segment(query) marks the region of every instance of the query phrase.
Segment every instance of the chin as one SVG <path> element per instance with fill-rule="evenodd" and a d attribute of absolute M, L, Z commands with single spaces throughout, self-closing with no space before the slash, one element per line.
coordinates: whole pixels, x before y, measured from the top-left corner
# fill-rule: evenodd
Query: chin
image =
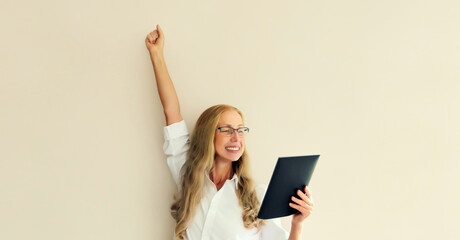
<path fill-rule="evenodd" d="M 233 156 L 227 156 L 226 159 L 231 160 L 233 162 L 238 161 L 241 157 L 242 155 L 237 156 L 239 157 Z"/>

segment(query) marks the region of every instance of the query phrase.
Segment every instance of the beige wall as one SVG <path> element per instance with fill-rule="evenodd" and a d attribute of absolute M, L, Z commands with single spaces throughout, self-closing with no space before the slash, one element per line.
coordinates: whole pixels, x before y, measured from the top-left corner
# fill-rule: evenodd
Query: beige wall
<path fill-rule="evenodd" d="M 174 223 L 168 211 L 175 189 L 162 153 L 164 119 L 144 38 L 159 23 L 166 36 L 165 57 L 179 96 L 183 115 L 190 130 L 203 110 L 214 104 L 225 103 L 237 106 L 244 112 L 251 134 L 247 142 L 256 181 L 267 184 L 278 155 L 322 154 L 310 185 L 317 207 L 305 223 L 303 239 L 386 239 L 458 239 L 459 183 L 460 60 L 459 1 L 287 1 L 208 1 L 183 3 L 176 1 L 18 1 L 7 0 L 0 3 L 0 147 L 0 239 L 95 239 L 171 239 Z M 285 218 L 282 223 L 289 229 L 290 218 Z"/>

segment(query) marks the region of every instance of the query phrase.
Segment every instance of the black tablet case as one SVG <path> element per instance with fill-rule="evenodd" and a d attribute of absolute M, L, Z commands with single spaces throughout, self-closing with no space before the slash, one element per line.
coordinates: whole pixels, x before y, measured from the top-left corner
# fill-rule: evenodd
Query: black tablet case
<path fill-rule="evenodd" d="M 296 191 L 300 189 L 304 193 L 304 187 L 308 186 L 318 159 L 320 155 L 305 155 L 307 156 L 279 157 L 277 162 L 259 211 L 258 218 L 263 219 L 269 219 L 287 216 L 299 212 L 288 205 L 291 201 L 292 203 L 291 196 L 295 196 L 299 198 Z"/>

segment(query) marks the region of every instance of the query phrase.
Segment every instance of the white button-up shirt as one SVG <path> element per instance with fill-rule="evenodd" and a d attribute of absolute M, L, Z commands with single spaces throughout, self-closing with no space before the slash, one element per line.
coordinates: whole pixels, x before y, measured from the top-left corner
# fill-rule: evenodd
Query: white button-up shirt
<path fill-rule="evenodd" d="M 242 211 L 236 194 L 238 179 L 235 173 L 232 179 L 226 181 L 222 188 L 218 191 L 215 185 L 210 179 L 206 172 L 202 175 L 205 179 L 203 197 L 198 205 L 197 204 L 195 215 L 187 229 L 185 238 L 189 240 L 283 240 L 288 239 L 289 234 L 281 225 L 280 218 L 267 220 L 267 224 L 263 226 L 260 232 L 257 232 L 257 228 L 247 229 L 243 226 Z M 163 149 L 167 157 L 167 162 L 175 182 L 179 188 L 180 171 L 186 159 L 186 154 L 189 147 L 189 133 L 184 120 L 164 127 L 164 135 L 165 141 Z M 263 200 L 267 186 L 258 184 L 255 188 L 259 201 Z"/>

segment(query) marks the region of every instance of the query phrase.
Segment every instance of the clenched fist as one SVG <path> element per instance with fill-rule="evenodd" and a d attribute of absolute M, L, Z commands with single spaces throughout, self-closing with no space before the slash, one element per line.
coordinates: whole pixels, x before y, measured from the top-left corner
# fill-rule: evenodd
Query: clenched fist
<path fill-rule="evenodd" d="M 163 32 L 158 24 L 157 23 L 157 27 L 158 28 L 151 32 L 147 35 L 145 40 L 146 46 L 150 53 L 151 54 L 163 54 L 164 42 L 165 38 Z"/>

